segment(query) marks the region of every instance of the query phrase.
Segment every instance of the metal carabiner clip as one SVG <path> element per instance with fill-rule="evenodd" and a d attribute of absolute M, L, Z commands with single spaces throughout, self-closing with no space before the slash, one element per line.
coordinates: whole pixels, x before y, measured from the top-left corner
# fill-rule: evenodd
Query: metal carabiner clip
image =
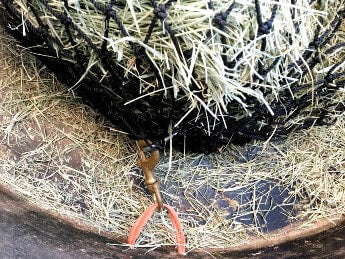
<path fill-rule="evenodd" d="M 159 207 L 159 209 L 163 208 L 163 204 L 162 197 L 160 191 L 159 182 L 154 176 L 153 171 L 159 160 L 159 150 L 150 148 L 151 142 L 149 141 L 141 140 L 137 140 L 136 143 L 138 151 L 139 158 L 137 162 L 139 167 L 141 168 L 144 174 L 146 187 L 150 192 L 152 196 L 155 203 L 158 203 Z M 146 158 L 145 151 L 149 151 L 151 155 L 147 157 Z"/>

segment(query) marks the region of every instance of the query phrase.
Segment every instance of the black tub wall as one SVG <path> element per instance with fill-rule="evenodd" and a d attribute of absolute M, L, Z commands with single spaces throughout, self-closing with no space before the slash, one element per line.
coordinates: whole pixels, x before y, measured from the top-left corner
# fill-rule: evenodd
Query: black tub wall
<path fill-rule="evenodd" d="M 109 246 L 114 242 L 96 235 L 86 233 L 36 212 L 24 207 L 20 201 L 4 192 L 0 191 L 0 258 L 70 258 L 176 258 L 176 253 L 170 254 L 166 251 L 158 249 L 148 252 L 145 248 L 132 250 L 121 246 Z M 213 255 L 217 257 L 236 258 L 340 258 L 345 258 L 345 224 L 343 224 L 319 234 L 303 239 L 276 246 L 258 250 L 230 253 L 223 253 L 219 252 Z M 206 258 L 210 256 L 203 253 L 190 253 L 189 256 L 196 258 Z"/>

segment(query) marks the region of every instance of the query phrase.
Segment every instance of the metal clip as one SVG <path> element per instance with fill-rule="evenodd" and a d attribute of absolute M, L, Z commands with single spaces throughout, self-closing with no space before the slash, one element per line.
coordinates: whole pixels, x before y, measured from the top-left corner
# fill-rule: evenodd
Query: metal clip
<path fill-rule="evenodd" d="M 147 142 L 143 140 L 138 140 L 136 143 L 138 148 L 139 160 L 137 161 L 138 165 L 142 170 L 144 174 L 145 179 L 145 183 L 152 196 L 155 203 L 158 203 L 159 207 L 159 209 L 163 208 L 163 203 L 162 198 L 160 193 L 159 182 L 154 176 L 153 171 L 159 160 L 159 151 L 151 147 L 150 144 L 151 144 L 148 140 Z M 147 150 L 150 151 L 151 155 L 150 157 L 146 157 L 144 152 Z"/>

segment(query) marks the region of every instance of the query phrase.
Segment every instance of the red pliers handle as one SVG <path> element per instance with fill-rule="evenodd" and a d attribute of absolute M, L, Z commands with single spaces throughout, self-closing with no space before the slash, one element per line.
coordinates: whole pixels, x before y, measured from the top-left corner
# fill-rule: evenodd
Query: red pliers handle
<path fill-rule="evenodd" d="M 128 244 L 130 244 L 132 248 L 134 244 L 136 240 L 147 222 L 152 216 L 157 208 L 159 207 L 158 203 L 155 203 L 150 206 L 143 214 L 141 214 L 132 227 L 129 233 L 128 240 Z M 176 231 L 176 239 L 178 247 L 178 254 L 181 255 L 185 254 L 185 239 L 181 223 L 180 222 L 177 214 L 173 208 L 165 204 L 164 203 L 162 208 L 163 208 L 167 210 L 171 219 L 172 223 L 173 226 Z"/>

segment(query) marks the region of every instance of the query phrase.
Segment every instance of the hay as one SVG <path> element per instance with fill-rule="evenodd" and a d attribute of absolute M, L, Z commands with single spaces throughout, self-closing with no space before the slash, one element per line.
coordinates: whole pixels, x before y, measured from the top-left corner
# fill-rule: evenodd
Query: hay
<path fill-rule="evenodd" d="M 150 198 L 142 188 L 142 179 L 136 167 L 136 155 L 126 135 L 110 127 L 100 115 L 81 103 L 32 57 L 12 39 L 1 32 L 0 72 L 1 106 L 0 106 L 2 138 L 0 165 L 0 182 L 10 186 L 40 207 L 53 210 L 62 215 L 86 220 L 101 230 L 120 235 L 126 235 L 136 218 L 150 204 Z M 187 250 L 228 247 L 245 243 L 252 236 L 265 236 L 262 230 L 266 212 L 258 208 L 260 204 L 266 203 L 272 188 L 256 191 L 263 182 L 271 183 L 288 192 L 281 206 L 293 206 L 298 214 L 285 213 L 291 222 L 301 220 L 306 226 L 321 218 L 333 219 L 345 213 L 345 113 L 338 112 L 331 116 L 337 119 L 334 125 L 313 128 L 294 133 L 279 141 L 255 142 L 241 148 L 230 145 L 211 155 L 196 155 L 173 152 L 172 159 L 164 155 L 158 166 L 156 173 L 162 181 L 164 199 L 170 204 L 178 208 L 187 239 Z M 142 246 L 155 248 L 176 243 L 166 216 L 163 212 L 154 216 L 138 241 Z M 227 200 L 233 212 L 229 219 L 229 211 L 223 209 L 216 201 L 227 192 L 238 189 L 238 195 Z M 237 219 L 253 215 L 255 224 L 247 225 Z M 344 105 L 345 88 L 337 93 L 338 105 Z M 341 51 L 331 56 L 329 62 L 345 54 Z M 182 192 L 189 205 L 182 204 L 179 192 Z M 259 194 L 251 196 L 244 205 L 240 201 L 249 194 Z M 333 40 L 344 41 L 343 31 Z M 208 197 L 208 190 L 212 190 L 213 199 Z"/>
<path fill-rule="evenodd" d="M 234 101 L 240 102 L 243 108 L 248 108 L 244 96 L 253 96 L 269 108 L 269 101 L 264 97 L 263 92 L 270 92 L 268 99 L 278 95 L 279 91 L 284 87 L 279 82 L 289 74 L 288 65 L 298 60 L 315 36 L 315 31 L 317 24 L 321 33 L 327 30 L 337 11 L 344 6 L 342 1 L 327 0 L 320 6 L 311 4 L 307 1 L 298 1 L 294 4 L 287 0 L 277 2 L 271 1 L 262 1 L 261 13 L 264 21 L 269 20 L 274 4 L 279 5 L 273 31 L 267 35 L 257 35 L 258 28 L 254 1 L 237 1 L 230 14 L 224 32 L 212 21 L 220 12 L 226 12 L 231 5 L 230 1 L 220 0 L 212 1 L 212 8 L 207 1 L 191 1 L 176 1 L 169 7 L 165 21 L 170 27 L 179 43 L 178 47 L 173 43 L 166 28 L 162 25 L 154 28 L 149 43 L 144 43 L 143 39 L 148 31 L 154 14 L 152 5 L 150 1 L 117 1 L 112 7 L 127 30 L 129 36 L 125 37 L 115 22 L 109 22 L 110 33 L 106 39 L 108 49 L 114 52 L 118 61 L 125 69 L 127 74 L 133 74 L 141 80 L 140 89 L 141 94 L 167 91 L 167 87 L 173 87 L 175 96 L 187 96 L 190 109 L 206 110 L 210 116 L 218 117 L 227 112 L 228 103 Z M 67 12 L 73 21 L 77 23 L 96 46 L 102 46 L 104 37 L 104 15 L 92 5 L 94 1 L 83 1 L 71 2 L 69 10 L 65 10 L 65 5 L 63 1 L 48 1 L 53 10 L 59 13 Z M 172 81 L 172 86 L 166 85 L 162 79 L 162 86 L 158 85 L 158 79 L 152 82 L 145 78 L 152 79 L 152 71 L 140 74 L 138 70 L 133 64 L 135 54 L 130 43 L 139 43 L 143 46 L 149 58 L 158 69 L 161 79 L 167 75 Z M 65 32 L 65 26 L 45 8 L 43 3 L 38 2 L 43 20 L 50 28 L 52 35 L 56 36 L 67 48 L 72 47 Z M 248 87 L 244 86 L 253 80 L 253 74 L 257 74 L 252 65 L 262 56 L 262 64 L 270 64 L 276 57 L 281 57 L 282 61 L 268 73 L 266 82 L 259 84 L 255 83 Z M 16 0 L 15 4 L 21 8 L 24 17 L 38 26 L 37 20 L 31 12 L 27 1 Z M 223 61 L 223 55 L 229 56 L 229 62 L 240 53 L 245 57 L 232 69 L 225 69 Z M 205 93 L 202 99 L 196 95 L 192 85 L 194 81 L 200 91 Z M 262 51 L 259 42 L 264 36 L 267 41 L 267 51 Z M 187 51 L 191 52 L 190 60 L 182 58 L 180 54 Z M 95 58 L 91 58 L 89 62 L 90 66 L 101 65 Z M 226 38 L 226 43 L 222 43 L 219 39 L 223 34 Z M 77 38 L 75 43 L 85 45 L 85 42 Z M 97 76 L 101 78 L 110 74 L 103 68 L 105 74 Z M 296 24 L 300 24 L 299 28 L 300 33 L 296 32 Z M 139 99 L 134 100 L 127 100 L 127 104 Z M 286 41 L 290 37 L 290 42 Z"/>
<path fill-rule="evenodd" d="M 280 123 L 278 133 L 283 136 L 293 126 L 301 124 L 302 118 L 293 118 L 302 111 L 304 120 L 322 117 L 324 113 L 312 114 L 327 101 L 320 97 L 320 84 L 312 85 L 321 80 L 329 80 L 328 70 L 339 70 L 340 64 L 334 63 L 326 65 L 328 59 L 325 52 L 333 35 L 332 30 L 338 28 L 338 19 L 344 7 L 344 0 L 310 1 L 299 0 L 293 3 L 289 0 L 273 1 L 235 1 L 230 3 L 224 0 L 157 1 L 119 1 L 106 5 L 93 0 L 81 1 L 12 0 L 5 3 L 17 11 L 17 30 L 30 41 L 30 36 L 47 49 L 32 46 L 39 56 L 55 56 L 67 63 L 66 67 L 70 74 L 66 76 L 52 60 L 44 60 L 57 75 L 73 89 L 87 96 L 88 88 L 95 85 L 94 93 L 105 92 L 96 96 L 102 100 L 94 105 L 103 106 L 104 114 L 116 113 L 110 119 L 136 138 L 139 134 L 157 142 L 168 136 L 168 127 L 174 130 L 176 146 L 182 147 L 183 137 L 187 136 L 188 149 L 193 149 L 193 137 L 202 136 L 207 143 L 216 140 L 222 144 L 228 140 L 243 143 L 251 139 L 263 139 L 269 135 L 274 120 L 287 120 L 287 125 Z M 301 99 L 302 105 L 290 107 L 294 99 Z M 298 90 L 301 85 L 311 82 L 309 86 Z M 112 60 L 116 64 L 111 67 L 106 59 Z M 128 114 L 127 119 L 119 119 L 123 114 Z M 213 147 L 206 147 L 206 151 L 214 151 Z M 158 130 L 152 131 L 152 124 Z M 329 98 L 331 94 L 323 93 Z M 46 32 L 40 32 L 39 27 Z"/>

